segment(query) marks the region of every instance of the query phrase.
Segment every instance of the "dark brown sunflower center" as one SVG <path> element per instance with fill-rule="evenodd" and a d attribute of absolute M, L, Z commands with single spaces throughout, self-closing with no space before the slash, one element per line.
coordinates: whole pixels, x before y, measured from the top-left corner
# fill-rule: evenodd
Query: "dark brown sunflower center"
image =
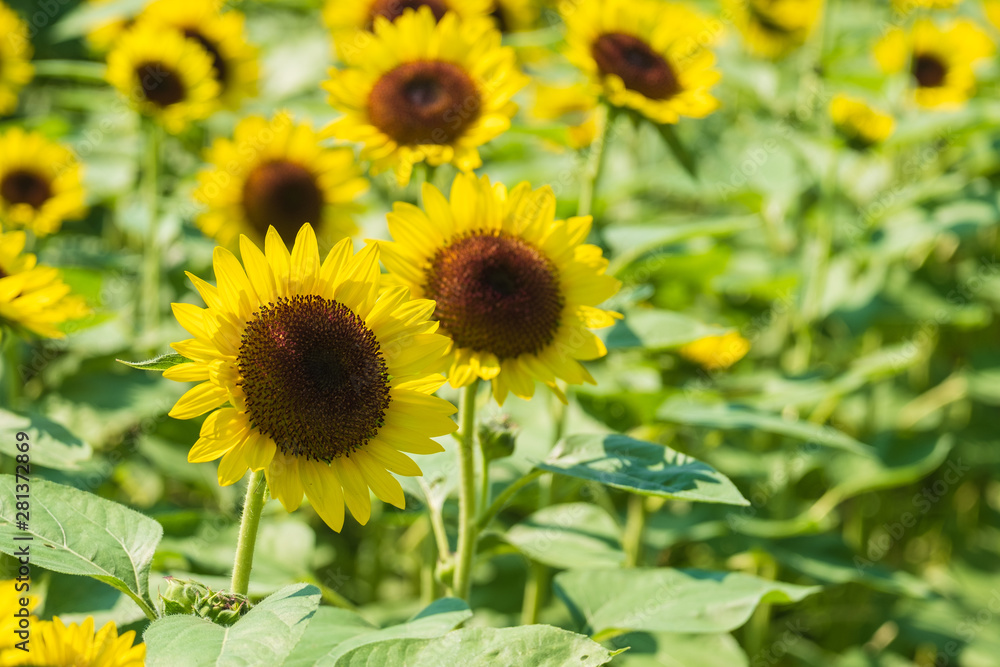
<path fill-rule="evenodd" d="M 324 205 L 324 198 L 314 175 L 301 165 L 286 160 L 275 160 L 258 165 L 248 176 L 244 184 L 242 201 L 244 212 L 249 222 L 260 235 L 264 236 L 270 226 L 274 226 L 286 244 L 290 245 L 304 223 L 320 224 Z"/>
<path fill-rule="evenodd" d="M 439 22 L 449 10 L 448 2 L 444 0 L 375 0 L 371 7 L 369 15 L 369 29 L 377 16 L 382 16 L 390 21 L 394 21 L 401 16 L 408 9 L 416 10 L 424 6 L 428 6 Z"/>
<path fill-rule="evenodd" d="M 5 175 L 0 183 L 0 195 L 9 205 L 26 204 L 35 209 L 41 208 L 52 196 L 50 181 L 42 176 L 32 171 L 26 170 L 14 170 Z"/>
<path fill-rule="evenodd" d="M 136 69 L 136 74 L 145 97 L 149 101 L 161 107 L 167 107 L 185 100 L 186 90 L 181 78 L 177 72 L 162 63 L 156 62 L 150 62 L 139 65 Z"/>
<path fill-rule="evenodd" d="M 196 42 L 209 54 L 212 59 L 212 64 L 215 78 L 223 88 L 228 80 L 228 71 L 226 61 L 219 50 L 216 44 L 208 39 L 194 28 L 188 28 L 184 30 L 184 35 L 188 38 Z"/>
<path fill-rule="evenodd" d="M 912 66 L 912 73 L 917 82 L 920 87 L 939 87 L 944 84 L 947 74 L 947 68 L 944 62 L 936 56 L 925 54 L 914 56 Z"/>
<path fill-rule="evenodd" d="M 553 341 L 559 326 L 564 302 L 556 269 L 548 259 L 532 245 L 514 237 L 475 232 L 439 250 L 432 260 L 425 287 L 427 297 L 437 302 L 435 317 L 457 346 L 495 354 L 500 360 L 539 352 Z"/>
<path fill-rule="evenodd" d="M 448 62 L 427 60 L 404 63 L 383 75 L 373 86 L 369 99 L 369 113 L 372 124 L 397 142 L 404 145 L 435 144 L 449 144 L 463 135 L 465 131 L 479 116 L 481 108 L 481 97 L 475 82 L 460 66 Z"/>
<path fill-rule="evenodd" d="M 379 431 L 390 402 L 389 378 L 385 362 L 375 335 L 354 312 L 341 303 L 314 295 L 298 295 L 263 306 L 245 329 L 238 356 L 238 364 L 248 417 L 252 426 L 272 439 L 285 455 L 328 462 L 362 447 Z"/>
<path fill-rule="evenodd" d="M 666 100 L 682 91 L 676 72 L 663 56 L 657 53 L 644 41 L 634 36 L 622 33 L 606 33 L 597 38 L 592 45 L 592 55 L 603 75 L 615 75 L 621 78 L 626 88 L 653 100 Z"/>

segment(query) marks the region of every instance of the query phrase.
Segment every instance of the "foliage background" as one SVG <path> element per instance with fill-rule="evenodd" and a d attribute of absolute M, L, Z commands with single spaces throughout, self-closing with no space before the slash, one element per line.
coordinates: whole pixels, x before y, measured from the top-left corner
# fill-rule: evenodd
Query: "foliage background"
<path fill-rule="evenodd" d="M 728 476 L 751 503 L 746 508 L 645 499 L 648 519 L 639 558 L 645 565 L 737 571 L 823 589 L 793 606 L 760 605 L 747 623 L 732 633 L 688 636 L 641 632 L 612 639 L 608 647 L 632 646 L 613 665 L 995 665 L 1000 651 L 1000 498 L 997 409 L 1000 404 L 1000 266 L 996 261 L 1000 167 L 996 60 L 984 70 L 978 97 L 956 113 L 917 111 L 877 71 L 870 48 L 893 18 L 886 2 L 831 1 L 823 51 L 813 43 L 779 64 L 744 57 L 735 31 L 728 24 L 719 49 L 722 110 L 702 121 L 683 121 L 677 132 L 699 165 L 699 179 L 690 178 L 648 125 L 615 124 L 596 203 L 597 240 L 626 286 L 615 304 L 628 317 L 607 335 L 611 354 L 592 368 L 600 384 L 575 392 L 566 422 L 571 433 L 622 431 L 702 459 Z M 23 405 L 72 431 L 52 452 L 49 468 L 38 449 L 36 475 L 134 507 L 164 525 L 164 537 L 153 559 L 153 572 L 192 576 L 223 587 L 233 559 L 240 489 L 218 487 L 212 464 L 187 464 L 185 457 L 198 426 L 165 417 L 184 386 L 114 364 L 116 358 L 139 359 L 184 337 L 172 320 L 156 331 L 140 331 L 136 288 L 146 216 L 135 189 L 141 160 L 138 118 L 121 106 L 79 37 L 83 28 L 73 2 L 12 3 L 25 17 L 35 15 L 37 78 L 24 95 L 23 116 L 2 122 L 39 129 L 74 146 L 85 161 L 90 214 L 37 246 L 41 261 L 64 268 L 66 278 L 96 312 L 64 341 L 19 344 Z M 333 533 L 306 507 L 289 516 L 272 502 L 264 520 L 250 592 L 263 596 L 296 581 L 319 585 L 327 602 L 353 608 L 376 624 L 402 622 L 441 594 L 434 581 L 434 551 L 420 488 L 411 484 L 407 511 L 380 506 L 370 525 Z M 537 508 L 539 486 L 519 494 L 481 545 L 469 626 L 504 627 L 519 624 L 528 562 L 517 546 L 517 531 L 542 530 L 548 545 L 536 559 L 558 570 L 622 562 L 628 495 L 557 476 L 546 491 L 554 503 L 587 503 L 541 527 L 527 519 Z M 331 61 L 328 38 L 309 2 L 244 3 L 250 37 L 263 51 L 262 93 L 242 113 L 289 109 L 321 126 L 334 117 L 318 87 Z M 193 176 L 208 138 L 227 135 L 240 116 L 221 113 L 169 145 L 165 177 L 176 198 L 164 203 L 162 303 L 197 300 L 182 271 L 209 276 L 212 244 L 191 225 Z M 563 215 L 575 212 L 581 157 L 565 146 L 566 129 L 521 116 L 514 129 L 487 147 L 485 172 L 502 181 L 554 185 Z M 840 90 L 869 92 L 893 103 L 899 128 L 882 150 L 861 154 L 839 146 L 826 115 L 829 99 Z M 97 581 L 49 572 L 42 616 L 94 617 L 141 629 L 143 617 L 125 596 Z M 516 452 L 493 467 L 496 491 L 546 455 L 553 439 L 552 405 L 542 396 L 529 403 L 512 397 L 503 410 L 519 427 Z M 728 371 L 704 371 L 677 356 L 677 342 L 713 325 L 739 332 L 752 343 L 749 356 Z M 416 201 L 417 185 L 400 192 L 388 178 L 377 178 L 365 201 L 362 237 L 385 238 L 384 215 L 394 200 Z M 437 499 L 454 487 L 452 452 L 422 463 Z M 546 592 L 541 621 L 576 631 L 584 629 L 561 599 Z M 640 610 L 651 591 L 639 589 L 626 593 Z M 568 72 L 551 66 L 542 75 L 558 80 Z M 965 2 L 961 11 L 979 17 L 977 2 Z M 452 526 L 456 508 L 451 498 L 443 509 Z M 555 44 L 555 27 L 535 37 Z"/>

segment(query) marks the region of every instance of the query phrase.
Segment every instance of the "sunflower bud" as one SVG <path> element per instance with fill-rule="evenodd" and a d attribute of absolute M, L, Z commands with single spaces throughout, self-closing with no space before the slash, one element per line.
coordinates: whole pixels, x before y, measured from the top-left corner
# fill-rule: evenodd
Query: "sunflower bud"
<path fill-rule="evenodd" d="M 518 428 L 507 414 L 493 418 L 480 425 L 478 432 L 483 454 L 488 461 L 509 457 L 513 454 L 517 436 Z"/>
<path fill-rule="evenodd" d="M 201 600 L 211 594 L 210 590 L 204 585 L 194 581 L 170 577 L 166 577 L 167 583 L 167 591 L 160 595 L 165 615 L 192 614 Z"/>
<path fill-rule="evenodd" d="M 247 596 L 220 591 L 200 599 L 194 611 L 197 615 L 210 620 L 217 624 L 225 626 L 231 626 L 250 610 L 250 604 Z"/>

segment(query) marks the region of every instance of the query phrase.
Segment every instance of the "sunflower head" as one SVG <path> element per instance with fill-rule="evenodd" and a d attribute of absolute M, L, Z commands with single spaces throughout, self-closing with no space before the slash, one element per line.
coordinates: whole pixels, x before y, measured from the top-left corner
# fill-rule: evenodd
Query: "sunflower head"
<path fill-rule="evenodd" d="M 57 616 L 50 621 L 37 621 L 32 629 L 30 652 L 14 651 L 5 665 L 14 665 L 56 667 L 142 667 L 145 662 L 146 646 L 141 643 L 134 645 L 135 631 L 129 631 L 119 635 L 115 622 L 109 622 L 95 633 L 94 618 L 89 616 L 82 624 L 66 624 Z"/>
<path fill-rule="evenodd" d="M 269 228 L 274 227 L 285 242 L 291 245 L 303 224 L 313 224 L 321 243 L 326 249 L 357 230 L 352 216 L 359 209 L 355 201 L 368 187 L 356 162 L 354 151 L 349 148 L 330 148 L 322 146 L 318 136 L 308 124 L 295 122 L 288 112 L 279 112 L 270 120 L 257 116 L 247 117 L 237 125 L 232 139 L 218 139 L 206 155 L 211 166 L 201 172 L 195 198 L 209 208 L 196 220 L 204 232 L 226 246 L 233 246 L 241 233 L 261 243 Z"/>
<path fill-rule="evenodd" d="M 4 35 L 0 42 L 0 115 L 5 115 L 16 108 L 19 92 L 32 78 L 34 70 L 30 63 L 33 50 L 28 35 L 27 25 L 4 3 L 0 1 L 0 35 Z"/>
<path fill-rule="evenodd" d="M 37 237 L 57 232 L 64 220 L 80 217 L 85 211 L 81 166 L 71 150 L 36 133 L 13 128 L 0 136 L 0 220 L 6 228 L 23 228 L 31 230 Z"/>
<path fill-rule="evenodd" d="M 887 33 L 875 47 L 875 56 L 884 72 L 905 72 L 909 75 L 917 104 L 929 108 L 955 108 L 965 103 L 974 93 L 976 80 L 974 68 L 979 61 L 993 54 L 995 46 L 987 34 L 971 20 L 957 20 L 941 28 L 928 18 L 917 21 L 908 33 L 897 27 Z"/>
<path fill-rule="evenodd" d="M 556 380 L 574 384 L 594 381 L 579 361 L 603 357 L 606 347 L 589 329 L 609 326 L 617 315 L 596 307 L 619 290 L 619 282 L 604 273 L 608 264 L 598 247 L 583 244 L 591 225 L 590 217 L 555 221 L 555 196 L 549 187 L 532 190 L 528 182 L 511 189 L 470 174 L 456 177 L 449 200 L 432 185 L 423 186 L 424 209 L 398 202 L 388 218 L 390 232 L 395 242 L 382 244 L 384 262 L 391 275 L 419 295 L 436 301 L 434 316 L 451 340 L 449 380 L 454 387 L 466 386 L 477 377 L 492 381 L 495 399 L 501 404 L 509 392 L 530 399 L 537 379 L 561 394 Z"/>
<path fill-rule="evenodd" d="M 84 317 L 90 312 L 82 298 L 71 295 L 69 286 L 63 282 L 57 269 L 37 264 L 35 255 L 25 252 L 26 234 L 20 231 L 0 233 L 0 328 L 10 327 L 16 330 L 24 330 L 39 336 L 50 338 L 61 338 L 65 335 L 58 327 L 65 322 Z"/>
<path fill-rule="evenodd" d="M 848 96 L 843 94 L 838 94 L 832 100 L 830 106 L 830 115 L 836 129 L 849 145 L 858 149 L 864 149 L 884 141 L 894 132 L 895 120 L 891 115 L 869 105 L 865 100 Z"/>
<path fill-rule="evenodd" d="M 123 35 L 108 56 L 108 81 L 115 86 L 135 109 L 161 123 L 171 132 L 180 132 L 192 121 L 208 117 L 217 107 L 220 88 L 214 74 L 212 57 L 196 42 L 178 31 L 167 29 L 151 21 L 141 21 Z"/>
<path fill-rule="evenodd" d="M 361 158 L 370 159 L 375 172 L 393 168 L 402 183 L 408 182 L 414 164 L 425 161 L 433 166 L 450 163 L 467 172 L 481 165 L 478 147 L 506 130 L 517 107 L 510 100 L 527 80 L 516 68 L 514 51 L 500 45 L 501 35 L 486 22 L 464 22 L 450 11 L 440 22 L 426 5 L 417 12 L 407 11 L 393 23 L 379 16 L 374 26 L 375 35 L 349 59 L 348 69 L 334 70 L 324 86 L 330 93 L 330 103 L 345 114 L 328 128 L 327 133 L 340 139 L 363 143 Z"/>
<path fill-rule="evenodd" d="M 580 84 L 564 86 L 547 85 L 539 83 L 534 88 L 535 96 L 531 114 L 536 118 L 543 121 L 558 121 L 567 127 L 569 146 L 579 149 L 591 145 L 596 137 L 596 127 L 595 111 L 599 102 L 594 90 L 589 86 Z"/>
<path fill-rule="evenodd" d="M 244 14 L 234 10 L 221 13 L 222 3 L 218 0 L 203 2 L 177 2 L 173 0 L 157 0 L 146 8 L 140 16 L 140 21 L 147 21 L 162 28 L 169 28 L 180 32 L 190 41 L 204 49 L 211 58 L 212 75 L 219 87 L 219 96 L 222 103 L 231 108 L 237 108 L 242 100 L 256 95 L 259 72 L 257 49 L 245 40 Z"/>
<path fill-rule="evenodd" d="M 715 56 L 705 45 L 705 35 L 711 35 L 707 19 L 685 6 L 651 0 L 585 0 L 565 17 L 567 25 L 568 58 L 589 77 L 593 85 L 615 106 L 633 109 L 656 123 L 676 123 L 681 116 L 700 118 L 712 113 L 719 105 L 709 90 L 721 76 L 714 70 Z"/>
<path fill-rule="evenodd" d="M 425 6 L 437 22 L 450 12 L 455 14 L 464 21 L 476 21 L 489 23 L 488 17 L 493 9 L 493 2 L 489 0 L 326 0 L 323 9 L 323 20 L 331 30 L 339 54 L 346 59 L 362 44 L 368 40 L 357 33 L 372 33 L 377 19 L 383 18 L 391 22 L 395 21 L 408 11 L 417 11 Z"/>
<path fill-rule="evenodd" d="M 304 493 L 325 522 L 337 531 L 343 526 L 345 504 L 358 521 L 365 524 L 370 514 L 369 488 L 380 499 L 402 508 L 405 502 L 401 486 L 391 474 L 420 475 L 420 470 L 406 454 L 428 454 L 443 450 L 432 438 L 454 432 L 453 405 L 431 395 L 446 381 L 436 372 L 443 367 L 448 340 L 435 332 L 438 325 L 430 319 L 434 302 L 411 298 L 407 287 L 382 288 L 377 247 L 369 247 L 354 256 L 349 238 L 337 244 L 322 262 L 311 225 L 302 226 L 290 254 L 274 227 L 267 232 L 264 254 L 245 236 L 239 239 L 243 265 L 226 248 L 216 248 L 214 260 L 217 287 L 191 277 L 208 308 L 174 303 L 177 320 L 195 337 L 172 346 L 192 362 L 170 368 L 164 375 L 174 380 L 200 382 L 181 398 L 169 414 L 182 420 L 210 412 L 188 457 L 193 462 L 221 459 L 218 471 L 220 484 L 233 484 L 248 470 L 264 470 L 272 493 L 290 512 L 299 507 Z"/>
<path fill-rule="evenodd" d="M 725 8 L 742 36 L 746 48 L 753 54 L 768 58 L 780 58 L 802 46 L 813 33 L 823 14 L 824 0 L 725 0 Z"/>

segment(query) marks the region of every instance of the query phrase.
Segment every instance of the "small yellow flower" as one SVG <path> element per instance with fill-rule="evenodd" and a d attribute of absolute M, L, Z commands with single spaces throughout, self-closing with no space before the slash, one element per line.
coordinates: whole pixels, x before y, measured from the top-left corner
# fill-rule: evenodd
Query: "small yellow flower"
<path fill-rule="evenodd" d="M 201 172 L 195 198 L 210 208 L 196 219 L 200 229 L 226 247 L 233 245 L 242 233 L 259 243 L 263 241 L 269 227 L 275 227 L 286 244 L 292 244 L 302 224 L 312 223 L 325 249 L 357 231 L 352 215 L 359 209 L 353 201 L 369 187 L 356 162 L 354 150 L 345 147 L 331 148 L 321 146 L 316 132 L 307 123 L 295 123 L 288 112 L 280 112 L 270 121 L 260 116 L 246 117 L 236 128 L 232 139 L 218 139 L 206 154 L 211 167 Z"/>
<path fill-rule="evenodd" d="M 243 13 L 233 10 L 220 13 L 222 0 L 203 0 L 199 2 L 178 2 L 174 0 L 156 0 L 140 15 L 139 20 L 179 31 L 191 42 L 201 47 L 211 56 L 213 77 L 220 87 L 220 101 L 229 108 L 237 108 L 243 99 L 256 96 L 259 73 L 257 49 L 246 41 Z"/>
<path fill-rule="evenodd" d="M 887 113 L 870 106 L 865 100 L 848 96 L 844 94 L 838 94 L 832 100 L 830 106 L 830 115 L 836 129 L 852 147 L 863 148 L 878 144 L 886 140 L 894 132 L 895 122 L 893 117 Z"/>
<path fill-rule="evenodd" d="M 375 35 L 348 59 L 348 69 L 331 71 L 331 79 L 323 85 L 330 93 L 329 102 L 345 114 L 328 127 L 325 134 L 362 144 L 361 158 L 371 160 L 374 173 L 394 168 L 400 183 L 408 183 L 414 165 L 423 161 L 431 165 L 453 164 L 464 172 L 475 169 L 483 164 L 477 148 L 506 131 L 517 106 L 510 99 L 527 81 L 517 68 L 514 50 L 501 46 L 501 34 L 484 21 L 463 22 L 451 11 L 439 21 L 426 5 L 417 12 L 407 11 L 393 23 L 379 16 L 374 24 Z"/>
<path fill-rule="evenodd" d="M 137 111 L 158 121 L 169 131 L 175 133 L 182 131 L 190 122 L 206 118 L 217 109 L 220 87 L 215 78 L 212 58 L 206 50 L 180 32 L 146 21 L 138 23 L 123 35 L 109 54 L 107 78 Z"/>
<path fill-rule="evenodd" d="M 342 530 L 346 506 L 361 525 L 368 521 L 371 509 L 369 489 L 380 499 L 401 508 L 406 505 L 403 490 L 391 473 L 416 477 L 422 471 L 407 455 L 444 451 L 432 438 L 456 431 L 453 405 L 432 395 L 446 380 L 436 372 L 442 367 L 448 339 L 436 333 L 432 301 L 411 298 L 406 287 L 383 287 L 377 247 L 371 246 L 354 255 L 350 239 L 341 240 L 321 262 L 314 230 L 308 225 L 302 226 L 290 253 L 274 227 L 267 232 L 264 253 L 245 236 L 239 239 L 243 264 L 227 249 L 218 246 L 213 257 L 217 287 L 188 274 L 209 307 L 173 303 L 175 317 L 194 338 L 173 344 L 174 350 L 192 361 L 169 368 L 163 375 L 175 381 L 200 383 L 181 397 L 169 414 L 178 419 L 191 419 L 210 412 L 187 459 L 197 463 L 221 458 L 217 473 L 221 485 L 235 484 L 248 470 L 264 470 L 270 491 L 290 513 L 299 507 L 305 494 L 318 514 L 334 531 Z"/>
<path fill-rule="evenodd" d="M 50 338 L 61 338 L 65 335 L 57 326 L 67 321 L 84 317 L 90 312 L 82 298 L 70 295 L 70 288 L 63 282 L 57 269 L 38 265 L 35 255 L 24 252 L 26 234 L 20 231 L 0 233 L 0 324 L 29 331 L 40 336 Z"/>
<path fill-rule="evenodd" d="M 535 87 L 535 101 L 531 114 L 539 120 L 567 122 L 570 147 L 579 149 L 590 145 L 596 137 L 596 117 L 595 110 L 598 104 L 598 100 L 590 86 L 583 85 L 553 86 L 538 83 Z"/>
<path fill-rule="evenodd" d="M 534 29 L 538 25 L 542 12 L 542 3 L 538 0 L 494 0 L 491 4 L 491 15 L 499 30 L 505 34 Z"/>
<path fill-rule="evenodd" d="M 681 356 L 707 370 L 725 370 L 743 358 L 750 349 L 750 343 L 737 332 L 730 332 L 725 334 L 705 337 L 681 347 L 679 351 Z"/>
<path fill-rule="evenodd" d="M 144 667 L 146 648 L 144 644 L 134 645 L 135 631 L 129 631 L 119 635 L 115 622 L 109 622 L 95 632 L 93 617 L 89 617 L 81 624 L 65 625 L 59 617 L 54 617 L 52 621 L 39 621 L 34 624 L 29 652 L 17 651 L 5 665 L 48 667 Z"/>
<path fill-rule="evenodd" d="M 92 49 L 99 53 L 105 53 L 113 47 L 118 38 L 134 25 L 135 15 L 116 14 L 92 28 L 87 34 L 87 42 Z M 88 4 L 97 6 L 110 4 L 114 0 L 87 0 Z"/>
<path fill-rule="evenodd" d="M 917 21 L 909 33 L 895 27 L 875 46 L 875 56 L 883 71 L 890 73 L 907 71 L 911 77 L 916 103 L 927 108 L 954 108 L 962 106 L 974 93 L 976 81 L 974 67 L 979 61 L 993 54 L 995 47 L 987 34 L 971 20 L 955 20 L 942 29 L 927 18 Z"/>
<path fill-rule="evenodd" d="M 685 6 L 651 0 L 584 0 L 565 15 L 568 49 L 566 55 L 591 81 L 596 89 L 613 105 L 633 109 L 656 123 L 675 123 L 682 117 L 703 118 L 718 109 L 718 102 L 709 91 L 721 76 L 714 68 L 715 57 L 705 44 L 711 33 L 706 18 Z"/>
<path fill-rule="evenodd" d="M 5 4 L 0 1 L 0 75 L 0 115 L 8 113 L 16 108 L 19 92 L 32 78 L 34 70 L 30 62 L 33 51 L 28 35 L 27 25 Z"/>
<path fill-rule="evenodd" d="M 525 181 L 509 191 L 504 185 L 470 174 L 461 174 L 454 180 L 449 201 L 435 186 L 423 185 L 423 208 L 397 202 L 387 220 L 394 243 L 381 243 L 383 261 L 393 279 L 411 288 L 414 294 L 436 301 L 434 316 L 450 340 L 451 369 L 447 375 L 453 387 L 467 386 L 477 378 L 492 381 L 493 395 L 501 405 L 509 392 L 526 399 L 533 396 L 537 379 L 564 398 L 556 380 L 572 384 L 593 383 L 592 376 L 579 362 L 605 356 L 605 345 L 590 329 L 610 326 L 619 315 L 597 307 L 617 292 L 621 283 L 605 273 L 608 263 L 599 247 L 583 243 L 591 228 L 591 217 L 556 220 L 556 197 L 549 186 L 533 190 Z"/>
<path fill-rule="evenodd" d="M 802 46 L 813 33 L 823 14 L 824 0 L 725 0 L 724 7 L 742 36 L 747 50 L 756 55 L 774 59 L 782 57 Z"/>
<path fill-rule="evenodd" d="M 5 229 L 22 228 L 30 230 L 37 236 L 43 236 L 57 232 L 64 220 L 80 217 L 85 212 L 84 192 L 82 184 L 82 168 L 71 150 L 37 133 L 24 131 L 15 127 L 0 136 L 0 223 Z"/>

